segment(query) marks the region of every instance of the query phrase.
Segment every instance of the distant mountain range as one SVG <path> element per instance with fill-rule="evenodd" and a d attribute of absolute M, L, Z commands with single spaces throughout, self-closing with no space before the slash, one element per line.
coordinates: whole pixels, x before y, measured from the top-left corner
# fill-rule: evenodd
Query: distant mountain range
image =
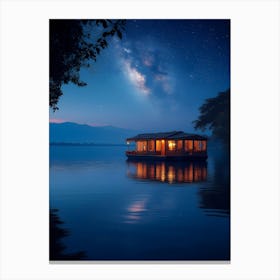
<path fill-rule="evenodd" d="M 114 127 L 112 126 L 106 126 L 96 127 L 69 122 L 63 123 L 50 123 L 50 143 L 80 143 L 84 144 L 88 143 L 101 144 L 125 144 L 126 138 L 134 136 L 140 132 L 136 132 L 138 131 Z"/>

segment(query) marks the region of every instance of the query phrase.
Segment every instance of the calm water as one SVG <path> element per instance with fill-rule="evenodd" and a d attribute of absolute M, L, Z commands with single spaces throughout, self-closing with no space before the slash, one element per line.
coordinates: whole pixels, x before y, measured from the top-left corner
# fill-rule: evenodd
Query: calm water
<path fill-rule="evenodd" d="M 199 164 L 194 162 L 186 163 L 127 162 L 125 156 L 125 147 L 79 146 L 50 146 L 50 197 L 51 219 L 51 259 L 125 260 L 230 260 L 230 226 L 229 203 L 230 199 L 229 180 L 229 165 L 223 151 L 209 147 L 209 157 L 207 163 Z"/>

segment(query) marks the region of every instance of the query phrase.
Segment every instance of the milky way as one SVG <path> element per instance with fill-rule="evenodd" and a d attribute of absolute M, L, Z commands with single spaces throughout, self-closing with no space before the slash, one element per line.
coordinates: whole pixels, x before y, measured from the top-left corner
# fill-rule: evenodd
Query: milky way
<path fill-rule="evenodd" d="M 81 78 L 87 82 L 89 86 L 82 88 L 78 88 L 71 85 L 64 87 L 64 94 L 59 105 L 60 109 L 57 113 L 50 113 L 50 119 L 56 119 L 96 125 L 112 125 L 120 127 L 148 130 L 162 130 L 179 129 L 193 132 L 192 121 L 198 117 L 198 109 L 206 98 L 214 96 L 230 87 L 230 20 L 128 20 L 122 41 L 115 38 L 109 42 L 109 47 L 99 55 L 97 62 L 93 64 L 91 69 L 81 71 Z"/>

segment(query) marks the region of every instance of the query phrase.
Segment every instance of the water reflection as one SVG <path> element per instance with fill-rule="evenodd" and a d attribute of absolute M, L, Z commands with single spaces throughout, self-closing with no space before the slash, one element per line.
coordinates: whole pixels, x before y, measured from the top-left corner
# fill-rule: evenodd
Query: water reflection
<path fill-rule="evenodd" d="M 146 205 L 147 203 L 147 198 L 141 198 L 143 199 L 139 199 L 132 202 L 127 209 L 127 213 L 128 213 L 125 220 L 125 223 L 133 224 L 138 223 L 143 215 L 144 212 L 147 211 Z"/>
<path fill-rule="evenodd" d="M 220 153 L 215 156 L 214 164 L 213 177 L 209 184 L 201 186 L 199 190 L 199 194 L 200 200 L 199 207 L 203 209 L 205 213 L 209 216 L 229 217 L 230 213 L 230 156 L 227 150 L 221 150 Z"/>
<path fill-rule="evenodd" d="M 145 179 L 153 181 L 158 181 L 171 184 L 176 183 L 189 183 L 203 181 L 207 180 L 207 162 L 203 161 L 174 162 L 170 162 L 164 161 L 160 162 L 154 161 L 143 161 L 127 160 L 127 176 L 134 179 Z"/>

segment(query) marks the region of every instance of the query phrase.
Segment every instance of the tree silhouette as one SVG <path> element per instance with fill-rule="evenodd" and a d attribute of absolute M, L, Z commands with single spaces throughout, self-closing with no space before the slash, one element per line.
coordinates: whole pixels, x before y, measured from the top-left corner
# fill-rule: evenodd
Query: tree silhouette
<path fill-rule="evenodd" d="M 86 255 L 84 251 L 75 252 L 71 253 L 65 253 L 66 246 L 63 244 L 62 239 L 70 235 L 70 232 L 62 227 L 63 223 L 58 215 L 58 210 L 56 209 L 50 209 L 49 224 L 49 259 L 52 260 L 81 260 L 86 259 Z"/>
<path fill-rule="evenodd" d="M 197 120 L 194 121 L 194 128 L 204 131 L 209 128 L 212 132 L 213 137 L 221 139 L 225 144 L 229 144 L 230 136 L 230 88 L 224 92 L 220 92 L 216 97 L 212 98 L 206 99 L 205 103 L 199 108 L 200 114 Z"/>
<path fill-rule="evenodd" d="M 80 80 L 79 72 L 82 67 L 89 67 L 91 62 L 96 60 L 102 49 L 105 49 L 108 45 L 108 38 L 117 35 L 121 40 L 125 25 L 125 20 L 49 20 L 49 31 L 49 56 L 49 105 L 54 111 L 58 109 L 57 105 L 60 97 L 63 93 L 61 88 L 63 84 L 73 83 L 78 86 L 86 86 L 85 82 Z"/>

